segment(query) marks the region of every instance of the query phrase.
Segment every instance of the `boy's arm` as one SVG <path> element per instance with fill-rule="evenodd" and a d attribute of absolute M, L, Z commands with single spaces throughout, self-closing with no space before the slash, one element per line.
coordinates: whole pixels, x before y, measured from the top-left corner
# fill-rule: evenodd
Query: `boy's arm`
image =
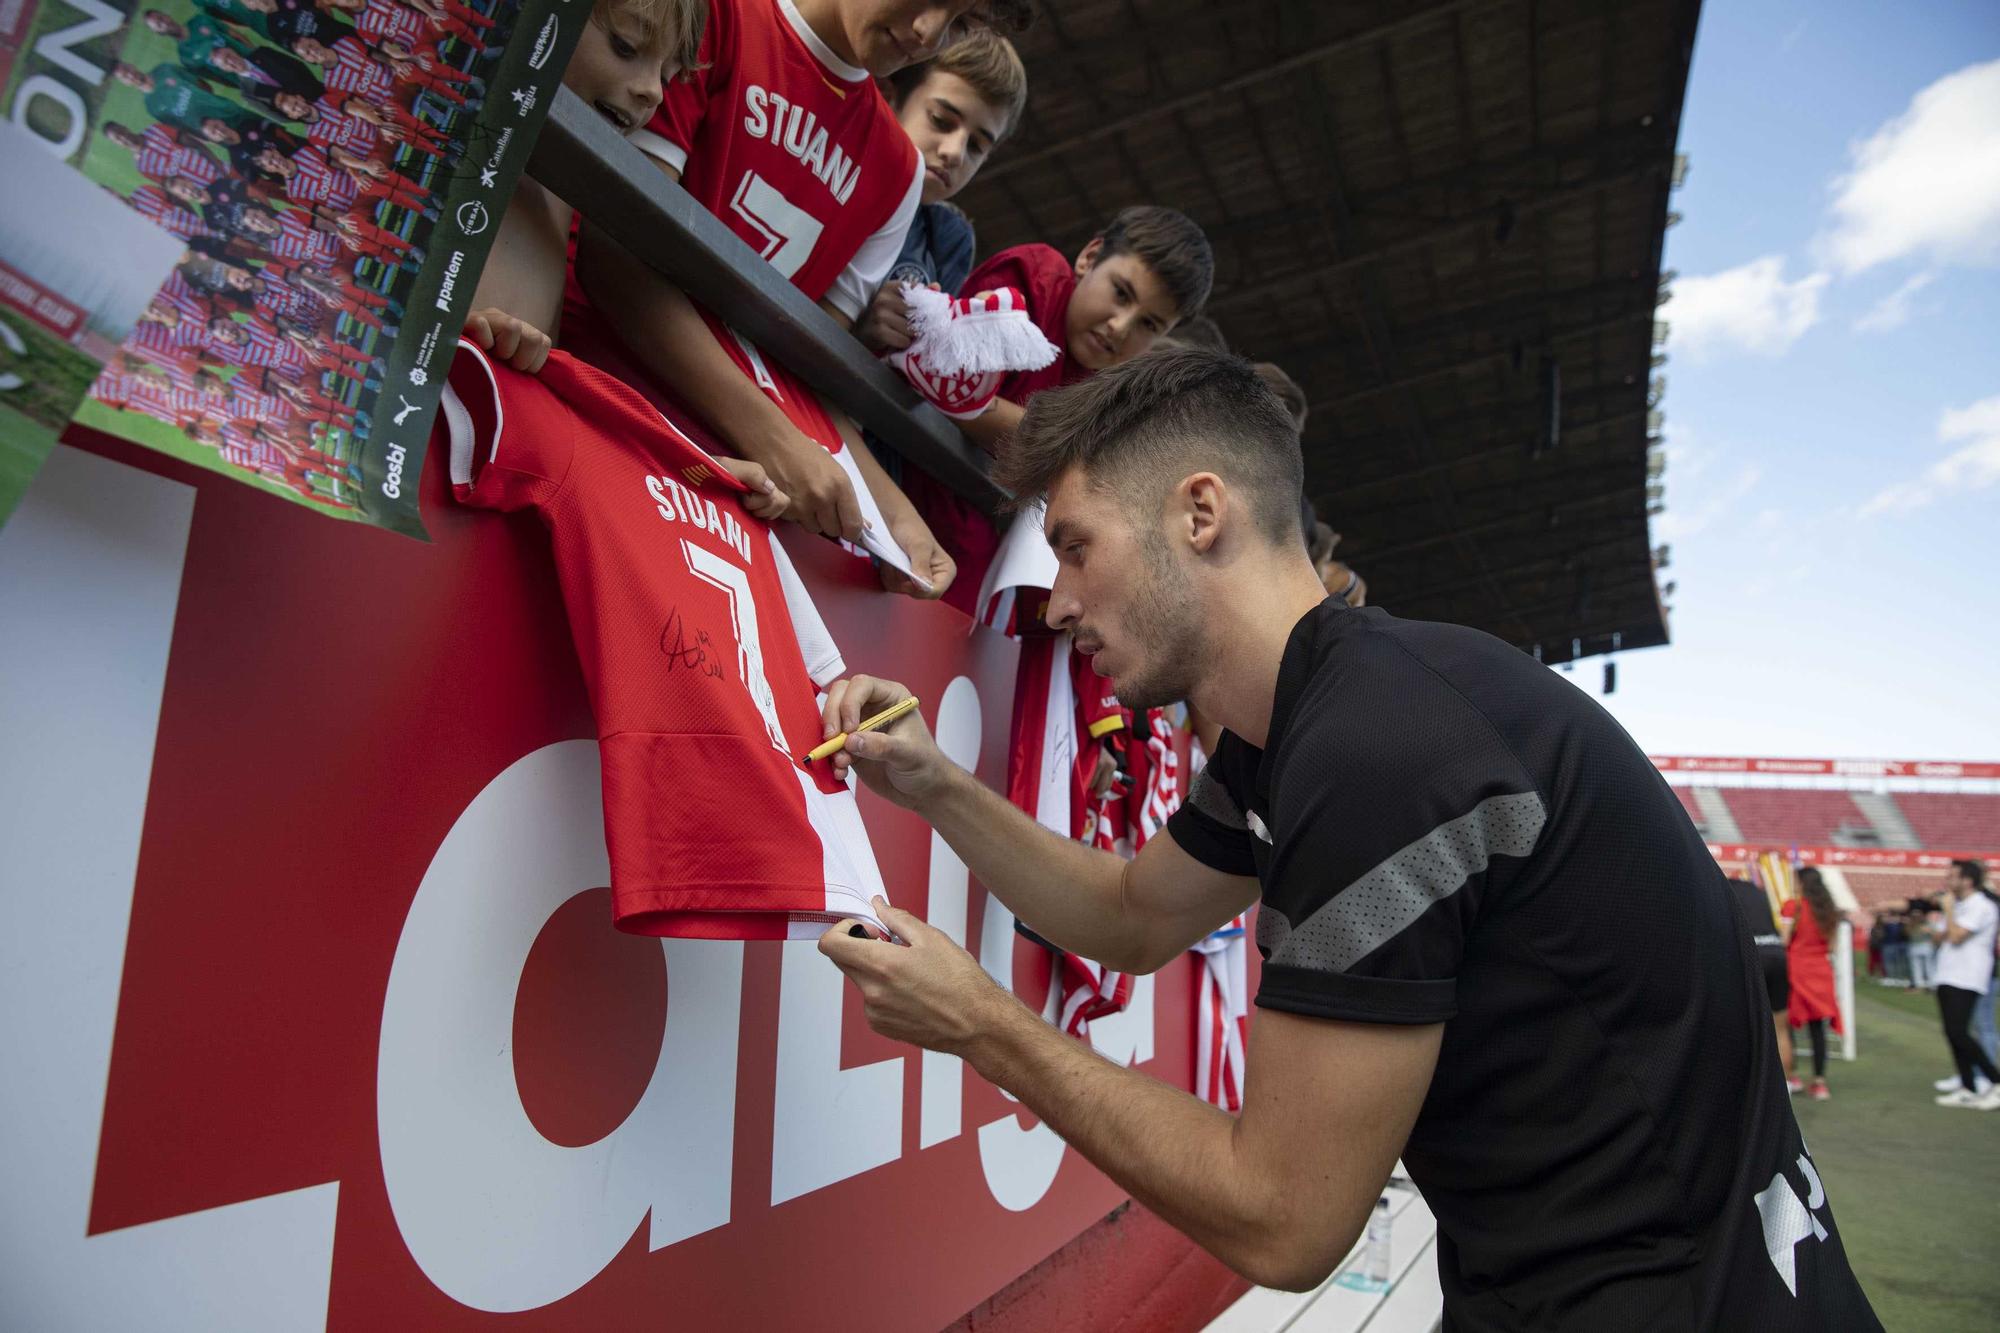
<path fill-rule="evenodd" d="M 579 280 L 591 299 L 642 363 L 700 415 L 732 452 L 762 464 L 791 501 L 787 514 L 813 532 L 857 541 L 860 535 L 860 511 L 845 472 L 825 449 L 799 431 L 725 353 L 685 293 L 586 220 L 579 240 L 576 265 Z M 680 173 L 659 162 L 654 164 L 676 181 Z"/>

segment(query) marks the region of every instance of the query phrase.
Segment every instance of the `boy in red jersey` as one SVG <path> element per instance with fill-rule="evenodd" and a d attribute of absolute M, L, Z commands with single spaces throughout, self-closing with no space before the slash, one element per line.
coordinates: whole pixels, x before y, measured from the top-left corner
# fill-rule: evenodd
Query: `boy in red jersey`
<path fill-rule="evenodd" d="M 1017 0 L 717 0 L 701 49 L 700 74 L 668 88 L 660 110 L 637 141 L 664 171 L 845 327 L 862 313 L 899 252 L 923 186 L 923 164 L 873 80 L 938 52 L 974 25 L 1020 27 L 1028 8 Z M 706 425 L 724 450 L 761 461 L 793 499 L 793 516 L 810 530 L 855 541 L 862 536 L 862 509 L 849 474 L 830 450 L 844 452 L 880 507 L 889 535 L 938 593 L 950 584 L 954 572 L 917 512 L 865 450 L 807 434 L 763 382 L 775 381 L 751 348 L 672 284 L 586 224 L 577 252 L 578 303 L 587 293 L 602 327 L 582 328 L 574 306 L 566 342 Z"/>
<path fill-rule="evenodd" d="M 1037 325 L 1065 354 L 1043 369 L 1008 374 L 988 410 L 959 424 L 968 439 L 990 454 L 1000 455 L 1034 394 L 1071 383 L 1139 356 L 1206 301 L 1213 275 L 1213 252 L 1198 225 L 1177 210 L 1149 205 L 1123 209 L 1070 261 L 1048 245 L 1030 244 L 1002 250 L 976 268 L 960 290 L 968 295 L 1006 286 L 1021 291 Z M 999 535 L 987 516 L 929 478 L 912 478 L 911 493 L 927 522 L 960 568 L 960 583 L 945 600 L 976 616 L 977 591 L 998 547 Z"/>

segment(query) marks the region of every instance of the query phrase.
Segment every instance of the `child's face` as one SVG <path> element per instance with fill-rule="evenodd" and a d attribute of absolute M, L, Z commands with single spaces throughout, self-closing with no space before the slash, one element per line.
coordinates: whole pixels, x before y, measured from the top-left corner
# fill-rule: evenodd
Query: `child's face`
<path fill-rule="evenodd" d="M 948 72 L 934 72 L 908 93 L 898 112 L 899 120 L 925 163 L 922 203 L 935 203 L 952 197 L 971 180 L 1007 128 L 1005 111 L 992 105 L 962 79 Z"/>
<path fill-rule="evenodd" d="M 675 34 L 663 30 L 648 43 L 645 26 L 634 17 L 629 6 L 615 5 L 593 14 L 585 27 L 562 82 L 623 133 L 644 127 L 661 103 L 663 82 L 680 71 L 666 67 Z"/>
<path fill-rule="evenodd" d="M 1135 255 L 1122 253 L 1103 259 L 1101 239 L 1093 239 L 1077 257 L 1075 268 L 1079 280 L 1066 314 L 1066 335 L 1069 354 L 1089 371 L 1101 371 L 1129 360 L 1149 349 L 1156 339 L 1170 331 L 1179 318 L 1178 306 L 1149 266 Z"/>

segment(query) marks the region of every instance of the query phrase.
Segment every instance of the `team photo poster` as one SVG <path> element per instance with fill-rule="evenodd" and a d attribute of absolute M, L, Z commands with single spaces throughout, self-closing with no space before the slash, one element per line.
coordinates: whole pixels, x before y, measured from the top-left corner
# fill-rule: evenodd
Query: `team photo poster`
<path fill-rule="evenodd" d="M 78 340 L 65 365 L 102 364 L 74 420 L 256 485 L 318 511 L 422 538 L 416 487 L 441 384 L 489 245 L 589 9 L 585 0 L 33 0 L 0 0 L 0 111 L 34 143 L 171 238 L 172 265 L 118 339 Z M 77 231 L 83 221 L 71 196 L 49 196 L 27 218 L 8 216 L 0 254 L 47 250 L 47 238 Z M 38 284 L 44 296 L 85 309 L 94 266 L 141 272 L 111 245 L 98 265 L 72 265 Z M 40 461 L 32 447 L 6 452 L 11 473 Z"/>

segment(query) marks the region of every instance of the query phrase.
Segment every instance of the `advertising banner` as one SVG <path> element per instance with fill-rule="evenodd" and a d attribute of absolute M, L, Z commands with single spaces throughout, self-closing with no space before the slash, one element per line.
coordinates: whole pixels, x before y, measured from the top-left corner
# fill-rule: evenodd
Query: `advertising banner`
<path fill-rule="evenodd" d="M 494 231 L 589 9 L 587 0 L 156 0 L 0 0 L 0 110 L 51 154 L 178 243 L 177 257 L 105 364 L 77 420 L 334 515 L 422 537 L 414 493 L 442 377 Z M 36 198 L 29 236 L 46 239 L 82 225 L 84 215 L 56 200 Z"/>
<path fill-rule="evenodd" d="M 1788 862 L 1795 859 L 1799 865 L 1820 865 L 1836 867 L 1945 870 L 1955 860 L 1975 860 L 2000 868 L 2000 857 L 1992 853 L 1902 850 L 1881 848 L 1795 847 L 1774 850 L 1765 845 L 1709 843 L 1709 853 L 1721 863 L 1746 863 L 1759 856 L 1772 856 Z"/>
<path fill-rule="evenodd" d="M 2000 763 L 1919 760 L 1827 759 L 1709 756 L 1649 756 L 1650 761 L 1662 772 L 1762 774 L 1784 776 L 1819 775 L 1866 778 L 1991 779 L 2000 778 Z"/>
<path fill-rule="evenodd" d="M 733 1329 L 938 1330 L 1112 1212 L 1124 1195 L 1033 1116 L 954 1059 L 887 1041 L 867 1028 L 857 993 L 812 945 L 649 939 L 612 929 L 594 724 L 542 524 L 455 507 L 438 466 L 423 479 L 429 546 L 310 518 L 215 476 L 113 439 L 72 431 L 91 448 L 57 447 L 0 539 L 0 868 L 9 918 L 0 942 L 0 1234 L 7 1327 L 239 1330 Z M 780 536 L 852 669 L 907 681 L 946 751 L 996 785 L 1004 781 L 1017 645 L 939 605 L 884 594 L 863 563 L 789 525 Z M 1049 961 L 922 820 L 864 792 L 860 812 L 892 899 L 961 941 L 1030 1007 L 1046 1008 Z M 1186 1090 L 1193 1084 L 1195 986 L 1187 956 L 1136 984 L 1129 1011 L 1091 1024 L 1096 1049 Z M 730 771 L 692 766 L 672 781 L 729 789 Z"/>

